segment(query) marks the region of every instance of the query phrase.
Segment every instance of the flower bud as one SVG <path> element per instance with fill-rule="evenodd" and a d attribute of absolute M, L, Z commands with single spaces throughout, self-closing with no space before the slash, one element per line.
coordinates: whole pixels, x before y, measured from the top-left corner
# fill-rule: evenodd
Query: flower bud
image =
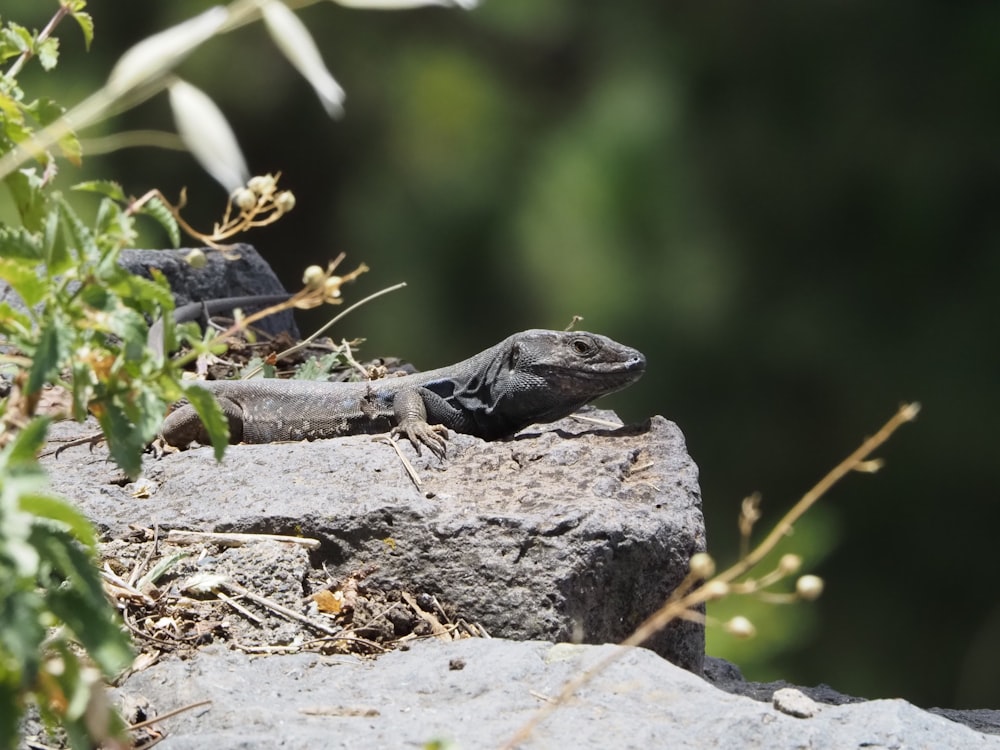
<path fill-rule="evenodd" d="M 692 556 L 689 562 L 689 570 L 694 577 L 701 579 L 706 579 L 711 577 L 715 571 L 715 564 L 713 558 L 708 554 L 704 552 L 699 552 Z"/>
<path fill-rule="evenodd" d="M 247 188 L 252 191 L 258 196 L 262 196 L 271 192 L 275 186 L 275 178 L 269 174 L 267 175 L 260 175 L 252 177 L 247 183 Z"/>
<path fill-rule="evenodd" d="M 185 257 L 185 262 L 193 268 L 198 269 L 204 268 L 207 264 L 207 258 L 203 250 L 196 248 L 190 250 Z"/>
<path fill-rule="evenodd" d="M 802 560 L 800 556 L 793 554 L 785 554 L 780 559 L 778 565 L 778 571 L 783 575 L 790 575 L 795 573 L 801 568 Z"/>
<path fill-rule="evenodd" d="M 277 195 L 274 201 L 275 205 L 282 213 L 286 213 L 292 210 L 295 206 L 296 200 L 294 194 L 290 191 L 286 190 Z"/>
<path fill-rule="evenodd" d="M 303 285 L 310 289 L 317 289 L 323 284 L 326 278 L 326 274 L 320 266 L 316 265 L 311 265 L 305 269 L 302 281 Z"/>
<path fill-rule="evenodd" d="M 804 575 L 799 578 L 796 583 L 796 592 L 800 598 L 808 601 L 812 601 L 818 598 L 822 593 L 824 586 L 824 582 L 820 577 L 813 575 Z"/>
<path fill-rule="evenodd" d="M 237 190 L 233 200 L 234 204 L 243 212 L 251 211 L 257 203 L 257 195 L 251 190 L 247 188 L 241 188 Z"/>
<path fill-rule="evenodd" d="M 755 626 L 745 617 L 741 616 L 735 616 L 724 625 L 724 629 L 732 635 L 738 638 L 751 638 L 755 636 L 756 632 Z"/>

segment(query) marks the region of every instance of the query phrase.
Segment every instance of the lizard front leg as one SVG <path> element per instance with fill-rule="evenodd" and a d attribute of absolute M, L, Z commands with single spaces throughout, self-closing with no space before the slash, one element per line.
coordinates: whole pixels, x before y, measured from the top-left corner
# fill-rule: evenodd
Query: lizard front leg
<path fill-rule="evenodd" d="M 397 425 L 390 432 L 394 435 L 403 435 L 408 438 L 419 456 L 421 452 L 421 444 L 427 446 L 436 457 L 444 459 L 446 452 L 446 442 L 448 435 L 448 427 L 442 424 L 429 425 L 427 409 L 421 389 L 414 388 L 397 393 L 393 400 L 393 409 Z"/>

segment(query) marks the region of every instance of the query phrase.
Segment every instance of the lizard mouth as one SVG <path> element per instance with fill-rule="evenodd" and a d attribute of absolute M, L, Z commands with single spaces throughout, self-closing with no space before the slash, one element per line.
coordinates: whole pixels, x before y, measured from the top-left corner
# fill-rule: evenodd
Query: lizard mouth
<path fill-rule="evenodd" d="M 631 384 L 640 378 L 646 369 L 646 359 L 641 353 L 636 352 L 623 361 L 613 362 L 592 363 L 586 367 L 550 369 L 543 377 L 552 387 L 565 392 L 572 392 L 578 389 L 588 394 L 593 393 L 594 397 L 619 390 Z"/>

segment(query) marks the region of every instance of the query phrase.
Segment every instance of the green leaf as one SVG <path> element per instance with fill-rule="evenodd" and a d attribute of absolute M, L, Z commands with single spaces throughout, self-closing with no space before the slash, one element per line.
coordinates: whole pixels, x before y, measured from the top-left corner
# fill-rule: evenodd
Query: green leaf
<path fill-rule="evenodd" d="M 37 270 L 37 264 L 28 263 L 21 259 L 17 259 L 0 257 L 0 278 L 6 281 L 17 293 L 25 304 L 31 307 L 37 304 L 45 297 L 47 286 L 45 279 L 41 277 Z"/>
<path fill-rule="evenodd" d="M 58 211 L 50 210 L 45 217 L 41 250 L 44 258 L 53 257 L 57 252 L 57 244 L 60 240 L 59 231 L 59 218 Z"/>
<path fill-rule="evenodd" d="M 47 71 L 51 70 L 58 64 L 58 55 L 59 41 L 57 37 L 50 37 L 37 45 L 35 53 L 43 69 Z"/>
<path fill-rule="evenodd" d="M 42 244 L 38 235 L 22 227 L 12 227 L 0 224 L 0 258 L 16 258 L 29 259 L 37 263 L 43 259 Z"/>
<path fill-rule="evenodd" d="M 23 113 L 21 108 L 17 101 L 11 96 L 4 92 L 0 91 L 0 114 L 9 120 L 12 119 L 19 123 L 23 123 Z"/>
<path fill-rule="evenodd" d="M 142 454 L 146 447 L 156 436 L 167 409 L 167 404 L 152 386 L 145 385 L 118 392 L 100 399 L 93 410 L 97 417 L 107 442 L 112 458 L 121 469 L 132 478 L 141 472 Z"/>
<path fill-rule="evenodd" d="M 26 106 L 25 110 L 31 114 L 41 125 L 47 126 L 62 116 L 66 110 L 52 99 L 45 97 L 41 97 Z"/>
<path fill-rule="evenodd" d="M 150 216 L 156 220 L 167 233 L 174 248 L 179 247 L 180 241 L 180 230 L 176 219 L 164 203 L 158 198 L 152 198 L 144 204 L 139 213 Z"/>
<path fill-rule="evenodd" d="M 185 396 L 194 408 L 205 427 L 212 442 L 217 462 L 222 460 L 230 435 L 228 421 L 214 396 L 207 390 L 196 385 L 192 385 L 184 388 Z"/>
<path fill-rule="evenodd" d="M 97 262 L 100 256 L 99 249 L 93 234 L 80 219 L 65 199 L 61 196 L 56 196 L 64 230 L 67 234 L 71 244 L 76 251 L 78 262 L 83 263 L 92 263 Z"/>
<path fill-rule="evenodd" d="M 69 332 L 60 321 L 50 319 L 43 326 L 35 352 L 26 387 L 27 393 L 32 394 L 41 389 L 44 384 L 52 381 L 57 377 L 64 361 L 68 359 L 71 340 L 71 336 Z"/>
<path fill-rule="evenodd" d="M 125 202 L 127 198 L 119 182 L 108 180 L 92 180 L 75 184 L 70 188 L 75 191 L 98 193 L 108 197 L 116 201 Z"/>
<path fill-rule="evenodd" d="M 16 341 L 23 337 L 31 334 L 31 320 L 23 311 L 15 309 L 8 302 L 0 302 L 0 333 Z"/>
<path fill-rule="evenodd" d="M 133 655 L 129 642 L 113 615 L 113 611 L 104 596 L 99 577 L 90 557 L 65 533 L 42 526 L 36 526 L 32 532 L 32 541 L 52 567 L 65 581 L 60 586 L 57 579 L 44 586 L 44 598 L 51 611 L 68 626 L 106 676 L 111 677 L 131 663 Z"/>
<path fill-rule="evenodd" d="M 34 591 L 34 581 L 28 578 L 10 582 L 20 584 L 15 591 L 13 585 L 4 587 L 3 594 L 4 607 L 0 608 L 0 654 L 4 651 L 20 660 L 21 684 L 31 684 L 38 668 L 40 647 L 45 637 L 45 629 L 41 624 L 39 614 L 43 603 L 40 596 Z"/>
<path fill-rule="evenodd" d="M 49 207 L 49 200 L 42 181 L 33 167 L 19 170 L 8 175 L 4 179 L 14 199 L 20 217 L 25 229 L 34 232 L 42 229 Z"/>
<path fill-rule="evenodd" d="M 23 712 L 23 691 L 20 685 L 13 679 L 15 675 L 3 672 L 7 671 L 0 668 L 0 705 L 10 710 L 0 711 L 0 747 L 7 748 L 13 748 L 17 746 L 21 738 L 21 716 Z"/>
<path fill-rule="evenodd" d="M 168 313 L 173 310 L 173 297 L 169 285 L 161 274 L 157 280 L 152 280 L 127 272 L 118 265 L 101 268 L 102 272 L 106 271 L 109 275 L 101 275 L 101 279 L 108 291 L 120 297 L 132 306 L 150 314 L 160 312 Z"/>
<path fill-rule="evenodd" d="M 142 465 L 141 455 L 147 442 L 137 439 L 137 432 L 121 404 L 114 401 L 102 401 L 98 409 L 95 409 L 101 429 L 105 437 L 111 457 L 122 471 L 132 478 L 137 477 L 141 471 Z"/>
<path fill-rule="evenodd" d="M 7 27 L 0 31 L 5 44 L 10 46 L 10 48 L 20 54 L 30 51 L 33 43 L 33 37 L 28 29 L 18 24 L 9 21 Z"/>
<path fill-rule="evenodd" d="M 90 14 L 75 8 L 78 4 L 80 9 L 85 5 L 75 0 L 71 9 L 71 15 L 77 22 L 80 27 L 84 37 L 85 45 L 88 52 L 94 35 L 94 27 L 93 20 Z"/>
<path fill-rule="evenodd" d="M 11 470 L 26 465 L 37 466 L 36 456 L 45 443 L 48 427 L 51 421 L 50 417 L 36 417 L 20 430 L 16 434 L 13 440 L 0 454 L 0 470 Z"/>
<path fill-rule="evenodd" d="M 38 517 L 62 523 L 74 537 L 91 549 L 96 548 L 96 538 L 93 526 L 88 519 L 73 507 L 63 500 L 51 496 L 35 494 L 31 494 L 20 497 L 20 509 Z"/>
<path fill-rule="evenodd" d="M 60 138 L 57 143 L 62 154 L 69 162 L 75 166 L 81 166 L 83 150 L 79 139 L 76 134 L 71 132 Z"/>

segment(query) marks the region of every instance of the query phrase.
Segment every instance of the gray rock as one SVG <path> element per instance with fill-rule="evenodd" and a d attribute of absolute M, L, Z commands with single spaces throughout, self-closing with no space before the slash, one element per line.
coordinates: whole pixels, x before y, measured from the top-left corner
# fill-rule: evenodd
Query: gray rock
<path fill-rule="evenodd" d="M 199 269 L 193 267 L 184 259 L 192 249 L 162 250 L 122 250 L 119 263 L 133 273 L 151 279 L 151 270 L 156 269 L 163 273 L 173 291 L 176 305 L 180 306 L 190 302 L 237 296 L 278 294 L 286 291 L 268 264 L 251 245 L 237 244 L 222 251 L 205 248 L 206 265 Z M 256 324 L 257 328 L 273 335 L 286 332 L 295 339 L 300 335 L 291 312 L 287 311 L 262 320 Z M 6 302 L 16 309 L 24 311 L 25 307 L 20 298 L 6 282 L 0 281 L 0 302 Z"/>
<path fill-rule="evenodd" d="M 154 268 L 163 273 L 173 291 L 177 307 L 192 302 L 235 296 L 279 294 L 286 291 L 268 264 L 251 245 L 239 243 L 228 247 L 224 251 L 205 248 L 206 266 L 196 269 L 184 259 L 192 249 L 162 250 L 123 250 L 120 256 L 120 264 L 133 273 L 149 278 Z M 261 320 L 254 326 L 273 335 L 285 332 L 296 339 L 299 334 L 290 310 Z"/>
<path fill-rule="evenodd" d="M 791 689 L 801 693 L 817 703 L 837 706 L 850 704 L 865 703 L 866 699 L 844 694 L 825 684 L 807 687 L 796 687 L 783 680 L 765 683 L 747 681 L 736 666 L 722 659 L 705 656 L 703 675 L 707 681 L 724 691 L 765 702 L 772 702 L 778 693 Z M 1000 711 L 989 709 L 960 710 L 956 709 L 930 708 L 928 712 L 941 716 L 983 733 L 1000 735 Z"/>
<path fill-rule="evenodd" d="M 787 715 L 799 718 L 809 718 L 815 715 L 819 709 L 819 705 L 814 701 L 806 696 L 802 691 L 796 688 L 783 688 L 775 691 L 772 697 L 772 703 L 775 709 Z"/>
<path fill-rule="evenodd" d="M 513 639 L 576 640 L 593 643 L 621 641 L 663 602 L 686 573 L 690 555 L 704 549 L 705 540 L 696 470 L 677 426 L 658 416 L 639 426 L 609 429 L 575 419 L 529 428 L 511 441 L 489 443 L 466 435 L 452 435 L 445 462 L 400 445 L 424 480 L 418 490 L 391 448 L 363 435 L 309 443 L 231 446 L 221 466 L 207 447 L 146 461 L 143 494 L 117 482 L 100 449 L 89 455 L 84 449 L 46 460 L 57 492 L 73 500 L 107 535 L 124 535 L 131 524 L 200 530 L 296 534 L 323 541 L 313 558 L 336 579 L 374 565 L 367 582 L 376 587 L 430 593 L 494 635 Z M 654 638 L 648 647 L 690 670 L 700 672 L 704 649 L 703 626 L 679 621 Z M 610 411 L 590 414 L 616 421 Z"/>
<path fill-rule="evenodd" d="M 471 639 L 452 643 L 420 642 L 409 651 L 391 653 L 375 660 L 303 654 L 250 658 L 216 647 L 205 648 L 191 661 L 169 658 L 129 678 L 120 690 L 132 703 L 148 701 L 156 714 L 204 699 L 213 703 L 166 720 L 158 726 L 169 734 L 162 749 L 310 747 L 422 747 L 437 739 L 462 748 L 499 748 L 572 678 L 618 650 L 622 655 L 542 722 L 520 748 L 772 748 L 776 750 L 860 748 L 1000 748 L 1000 738 L 986 736 L 896 699 L 825 707 L 809 719 L 791 718 L 765 703 L 726 693 L 644 649 Z"/>

